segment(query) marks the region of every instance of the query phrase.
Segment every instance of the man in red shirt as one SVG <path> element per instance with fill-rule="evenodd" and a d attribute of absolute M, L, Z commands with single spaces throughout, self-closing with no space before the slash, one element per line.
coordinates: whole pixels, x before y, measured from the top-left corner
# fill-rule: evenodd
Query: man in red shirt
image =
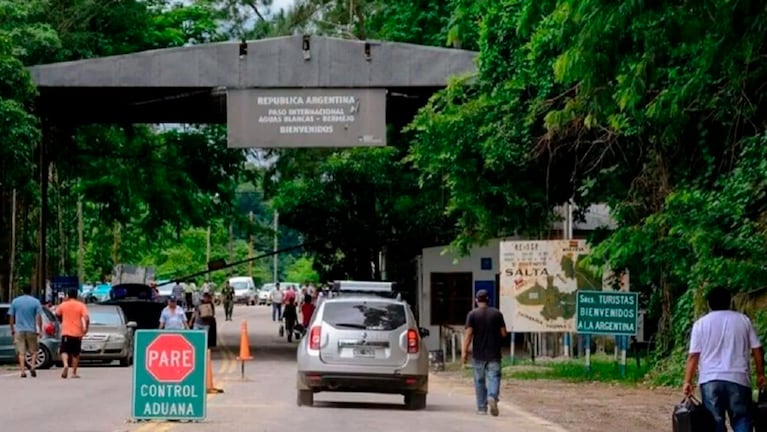
<path fill-rule="evenodd" d="M 296 294 L 295 289 L 293 286 L 288 286 L 288 287 L 284 292 L 283 300 L 283 304 L 288 305 L 291 301 L 295 302 L 296 298 Z"/>
<path fill-rule="evenodd" d="M 307 329 L 310 323 L 310 321 L 315 309 L 315 305 L 313 303 L 311 295 L 307 294 L 304 299 L 304 301 L 301 307 L 302 322 L 303 328 Z"/>

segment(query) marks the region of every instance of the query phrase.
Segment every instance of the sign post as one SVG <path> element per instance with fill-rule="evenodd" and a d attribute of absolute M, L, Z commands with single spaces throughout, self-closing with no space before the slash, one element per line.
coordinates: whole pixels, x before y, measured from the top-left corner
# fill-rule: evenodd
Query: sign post
<path fill-rule="evenodd" d="M 207 331 L 198 330 L 173 331 L 159 330 L 139 330 L 135 332 L 132 408 L 132 417 L 137 420 L 202 420 L 206 418 L 206 365 Z"/>
<path fill-rule="evenodd" d="M 609 291 L 579 291 L 576 300 L 576 332 L 586 335 L 586 370 L 590 370 L 590 343 L 591 335 L 615 335 L 621 352 L 620 363 L 622 376 L 625 376 L 625 353 L 629 336 L 635 336 L 637 332 L 638 310 L 638 293 Z"/>
<path fill-rule="evenodd" d="M 515 335 L 520 333 L 528 335 L 531 357 L 547 355 L 545 333 L 565 333 L 565 343 L 571 347 L 572 341 L 568 334 L 575 330 L 575 311 L 576 293 L 580 290 L 601 289 L 601 279 L 587 266 L 580 265 L 589 253 L 590 249 L 586 240 L 548 240 L 544 241 L 501 241 L 499 253 L 499 308 L 506 318 L 509 327 Z"/>

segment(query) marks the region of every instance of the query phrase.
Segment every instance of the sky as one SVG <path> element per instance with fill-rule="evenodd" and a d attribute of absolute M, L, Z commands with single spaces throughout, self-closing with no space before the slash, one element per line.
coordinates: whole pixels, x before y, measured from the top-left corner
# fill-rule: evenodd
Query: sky
<path fill-rule="evenodd" d="M 293 1 L 295 0 L 273 0 L 272 10 L 277 11 L 282 8 L 282 9 L 286 9 L 295 2 Z"/>

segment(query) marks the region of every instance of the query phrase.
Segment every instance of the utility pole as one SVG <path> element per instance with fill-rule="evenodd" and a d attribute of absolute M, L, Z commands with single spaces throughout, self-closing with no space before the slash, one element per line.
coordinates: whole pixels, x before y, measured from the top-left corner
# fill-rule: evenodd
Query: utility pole
<path fill-rule="evenodd" d="M 279 264 L 279 257 L 277 253 L 279 249 L 279 231 L 278 233 L 279 225 L 279 215 L 277 211 L 274 212 L 273 227 L 274 231 L 273 250 L 274 253 L 273 258 L 273 281 L 275 284 L 279 282 L 278 268 Z"/>
<path fill-rule="evenodd" d="M 230 222 L 229 227 L 229 242 L 228 246 L 229 254 L 229 263 L 234 262 L 234 251 L 233 247 L 234 241 L 234 237 L 233 224 L 234 223 Z M 232 276 L 235 269 L 231 268 L 230 267 L 229 272 L 230 276 Z"/>
<path fill-rule="evenodd" d="M 84 283 L 84 256 L 85 252 L 84 245 L 84 231 L 83 208 L 82 197 L 78 195 L 77 208 L 78 230 L 78 252 L 77 256 L 78 268 L 78 277 L 80 284 Z"/>
<path fill-rule="evenodd" d="M 15 272 L 16 250 L 16 198 L 17 192 L 15 188 L 12 191 L 11 218 L 11 241 L 10 256 L 9 277 L 8 294 L 7 301 L 10 302 L 12 298 L 13 294 L 14 281 L 15 277 L 14 272 Z"/>
<path fill-rule="evenodd" d="M 568 200 L 564 207 L 565 213 L 565 219 L 563 227 L 563 236 L 565 240 L 572 240 L 573 234 L 573 211 L 572 200 Z M 567 359 L 571 357 L 572 335 L 568 332 L 564 334 L 563 340 L 564 350 L 564 355 Z"/>
<path fill-rule="evenodd" d="M 387 256 L 387 248 L 384 244 L 379 252 L 379 273 L 381 281 L 386 281 L 388 276 L 387 275 L 387 264 L 386 260 Z"/>
<path fill-rule="evenodd" d="M 249 216 L 249 220 L 250 224 L 249 229 L 249 251 L 248 258 L 252 260 L 248 264 L 249 276 L 253 278 L 253 263 L 252 259 L 254 255 L 254 237 L 252 233 L 253 228 L 254 214 L 251 210 Z"/>
<path fill-rule="evenodd" d="M 39 219 L 38 220 L 38 265 L 35 285 L 33 287 L 33 292 L 36 296 L 41 293 L 45 293 L 47 284 L 47 263 L 48 259 L 47 240 L 47 227 L 49 206 L 48 205 L 49 175 L 49 159 L 47 153 L 47 141 L 51 139 L 54 132 L 50 126 L 44 124 L 43 129 L 44 138 L 40 140 L 39 149 L 39 158 L 40 194 L 41 198 Z"/>
<path fill-rule="evenodd" d="M 121 235 L 122 225 L 118 220 L 114 220 L 113 225 L 113 238 L 112 257 L 113 265 L 121 264 L 120 263 Z"/>
<path fill-rule="evenodd" d="M 209 224 L 207 230 L 206 251 L 206 268 L 208 264 L 209 262 L 210 264 L 211 256 L 211 227 Z M 210 272 L 206 272 L 206 282 L 210 282 Z"/>
<path fill-rule="evenodd" d="M 209 222 L 207 230 L 206 253 L 206 268 L 211 261 L 211 244 L 212 228 L 210 222 Z M 219 203 L 219 195 L 217 192 L 212 198 L 212 202 L 216 207 Z M 210 282 L 210 271 L 207 271 L 205 275 L 206 277 L 206 282 Z"/>

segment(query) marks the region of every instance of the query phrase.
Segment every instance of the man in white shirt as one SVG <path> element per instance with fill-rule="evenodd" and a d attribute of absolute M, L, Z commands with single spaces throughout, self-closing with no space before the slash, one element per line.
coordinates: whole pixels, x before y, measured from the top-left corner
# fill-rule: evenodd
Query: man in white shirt
<path fill-rule="evenodd" d="M 284 295 L 280 288 L 280 284 L 276 282 L 275 288 L 270 294 L 272 305 L 272 320 L 276 322 L 277 321 L 281 321 L 282 317 L 282 304 L 284 300 Z"/>
<path fill-rule="evenodd" d="M 179 306 L 183 307 L 184 289 L 180 282 L 181 281 L 176 281 L 175 284 L 172 289 L 171 294 L 176 300 Z"/>
<path fill-rule="evenodd" d="M 764 370 L 764 355 L 761 343 L 749 318 L 744 314 L 730 310 L 731 298 L 729 291 L 721 287 L 717 287 L 708 292 L 707 299 L 711 312 L 697 320 L 693 326 L 683 388 L 684 393 L 687 397 L 693 393 L 693 378 L 697 369 L 703 404 L 713 415 L 716 422 L 715 432 L 726 432 L 725 413 L 730 417 L 730 423 L 734 432 L 751 432 L 753 428 L 750 407 L 752 402 L 750 368 L 750 354 L 754 359 L 758 386 L 763 390 L 767 385 Z"/>

